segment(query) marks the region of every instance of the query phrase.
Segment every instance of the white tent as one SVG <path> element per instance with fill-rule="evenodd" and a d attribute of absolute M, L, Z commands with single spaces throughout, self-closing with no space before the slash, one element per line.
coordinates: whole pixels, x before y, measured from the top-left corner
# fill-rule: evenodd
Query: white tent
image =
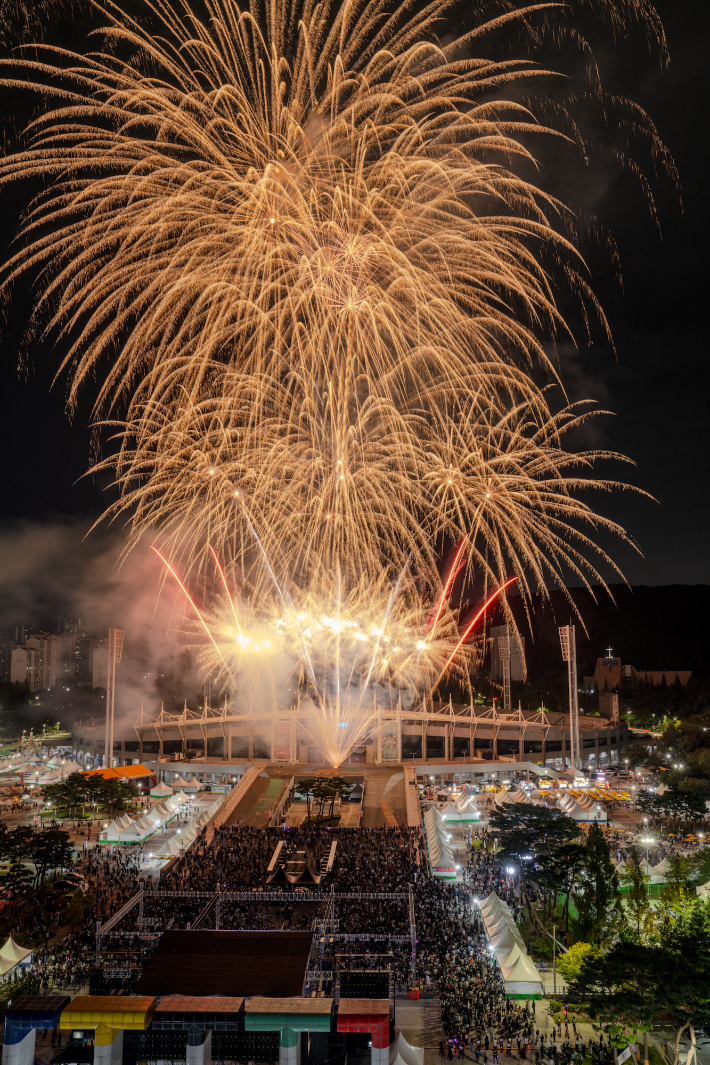
<path fill-rule="evenodd" d="M 395 1060 L 398 1056 L 407 1065 L 424 1065 L 425 1052 L 423 1048 L 413 1046 L 408 1043 L 400 1032 L 398 1036 L 390 1046 L 389 1053 L 390 1065 L 394 1065 Z"/>
<path fill-rule="evenodd" d="M 505 902 L 497 896 L 494 890 L 485 899 L 480 902 L 479 907 L 484 920 L 492 913 L 499 913 L 504 910 L 509 912 L 509 908 Z"/>
<path fill-rule="evenodd" d="M 523 951 L 517 943 L 507 956 L 498 960 L 504 980 L 506 994 L 527 995 L 542 995 L 542 982 L 538 970 L 530 958 Z"/>
<path fill-rule="evenodd" d="M 133 831 L 137 833 L 142 838 L 155 831 L 156 825 L 148 819 L 145 813 L 141 818 L 134 823 L 133 827 Z"/>
<path fill-rule="evenodd" d="M 457 802 L 449 802 L 442 811 L 438 811 L 445 821 L 464 822 L 479 821 L 479 811 L 475 806 L 471 807 L 467 801 L 461 805 Z"/>
<path fill-rule="evenodd" d="M 195 826 L 195 822 L 192 822 L 183 829 L 178 830 L 177 834 L 180 838 L 184 847 L 185 847 L 192 843 L 199 833 L 199 829 Z"/>
<path fill-rule="evenodd" d="M 152 853 L 152 857 L 170 859 L 179 854 L 181 847 L 179 840 L 175 837 L 171 837 L 164 842 L 160 848 Z"/>
<path fill-rule="evenodd" d="M 655 795 L 663 796 L 669 789 L 666 784 L 662 784 L 657 788 L 655 790 Z"/>
<path fill-rule="evenodd" d="M 525 945 L 520 932 L 507 906 L 495 893 L 491 893 L 480 905 L 481 912 L 486 930 L 503 975 L 506 993 L 510 995 L 527 995 L 542 996 L 542 983 L 535 965 L 527 955 Z"/>
<path fill-rule="evenodd" d="M 446 823 L 441 815 L 433 807 L 425 812 L 424 821 L 430 865 L 433 873 L 438 871 L 450 876 L 452 869 L 455 873 L 456 861 L 448 841 L 446 829 Z"/>
<path fill-rule="evenodd" d="M 71 761 L 66 763 L 64 767 L 63 766 L 64 772 L 68 775 L 77 772 L 81 772 L 82 768 L 75 759 Z"/>
<path fill-rule="evenodd" d="M 699 897 L 703 899 L 707 898 L 710 894 L 710 880 L 704 884 L 696 887 L 696 891 Z"/>
<path fill-rule="evenodd" d="M 191 802 L 191 798 L 182 791 L 178 791 L 180 792 L 175 793 L 174 797 L 177 801 L 179 806 L 185 805 Z"/>
<path fill-rule="evenodd" d="M 183 791 L 190 792 L 199 792 L 203 787 L 203 785 L 194 775 L 191 779 L 186 781 L 180 785 Z"/>
<path fill-rule="evenodd" d="M 574 801 L 563 808 L 564 813 L 576 821 L 581 822 L 607 822 L 607 811 L 600 805 L 592 803 L 589 805 Z"/>
<path fill-rule="evenodd" d="M 187 786 L 187 781 L 180 775 L 174 782 L 173 780 L 171 787 L 178 790 L 183 789 Z"/>
<path fill-rule="evenodd" d="M 155 786 L 150 790 L 150 797 L 158 797 L 162 798 L 166 796 L 172 795 L 172 789 L 167 785 L 161 782 Z"/>
<path fill-rule="evenodd" d="M 23 964 L 29 964 L 32 959 L 32 950 L 24 948 L 14 941 L 11 934 L 0 948 L 0 976 L 6 976 L 17 967 Z"/>

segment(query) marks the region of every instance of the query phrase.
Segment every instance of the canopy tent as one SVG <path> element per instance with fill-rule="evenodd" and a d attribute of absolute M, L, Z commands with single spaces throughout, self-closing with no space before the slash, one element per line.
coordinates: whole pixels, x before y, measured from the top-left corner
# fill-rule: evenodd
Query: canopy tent
<path fill-rule="evenodd" d="M 64 765 L 63 769 L 66 774 L 69 775 L 73 773 L 82 771 L 82 767 L 75 760 L 71 760 Z"/>
<path fill-rule="evenodd" d="M 457 802 L 449 802 L 443 810 L 437 812 L 443 817 L 445 821 L 464 822 L 479 821 L 479 811 L 475 806 L 471 807 L 468 802 L 464 803 L 461 807 Z"/>
<path fill-rule="evenodd" d="M 0 976 L 5 977 L 19 966 L 31 964 L 33 950 L 24 948 L 14 941 L 11 934 L 0 948 Z"/>
<path fill-rule="evenodd" d="M 506 995 L 542 997 L 542 983 L 535 965 L 527 955 L 525 945 L 520 932 L 507 906 L 495 893 L 491 893 L 481 904 L 480 907 L 484 925 L 504 980 Z"/>
<path fill-rule="evenodd" d="M 669 790 L 668 785 L 662 784 L 657 788 L 655 790 L 655 794 L 659 796 L 663 796 Z"/>
<path fill-rule="evenodd" d="M 282 866 L 278 866 L 274 873 L 269 877 L 267 879 L 267 884 L 279 886 L 287 886 L 291 887 L 293 885 L 293 881 L 289 877 Z"/>
<path fill-rule="evenodd" d="M 664 876 L 670 871 L 670 864 L 667 858 L 665 858 L 656 865 L 652 867 L 652 872 L 656 873 L 657 875 Z"/>
<path fill-rule="evenodd" d="M 169 786 L 161 782 L 152 788 L 150 790 L 150 796 L 162 798 L 173 794 L 173 790 Z"/>
<path fill-rule="evenodd" d="M 424 1065 L 424 1059 L 425 1055 L 424 1048 L 417 1047 L 409 1044 L 400 1032 L 389 1048 L 389 1055 L 390 1065 L 395 1065 L 395 1061 L 398 1057 L 402 1061 L 407 1065 Z"/>
<path fill-rule="evenodd" d="M 434 808 L 430 808 L 424 815 L 424 825 L 431 869 L 433 874 L 446 876 L 448 878 L 455 878 L 456 866 L 455 858 L 450 848 L 446 831 L 446 824 L 443 818 Z"/>
<path fill-rule="evenodd" d="M 180 836 L 184 846 L 192 843 L 199 833 L 194 821 L 182 829 L 178 829 L 176 834 Z"/>
<path fill-rule="evenodd" d="M 202 782 L 198 780 L 194 775 L 191 779 L 187 780 L 182 784 L 180 786 L 183 791 L 190 792 L 197 792 L 202 790 L 203 786 Z"/>
<path fill-rule="evenodd" d="M 493 891 L 485 899 L 480 902 L 479 908 L 484 919 L 492 913 L 503 910 L 510 912 L 507 904 Z"/>
<path fill-rule="evenodd" d="M 588 797 L 584 797 L 577 800 L 568 794 L 560 800 L 560 807 L 566 815 L 579 822 L 607 822 L 607 811 L 600 805 Z"/>
<path fill-rule="evenodd" d="M 710 896 L 710 880 L 704 884 L 697 886 L 696 889 L 697 894 L 700 898 L 705 899 Z"/>
<path fill-rule="evenodd" d="M 189 784 L 180 774 L 176 780 L 172 782 L 171 787 L 174 790 L 180 790 L 184 788 Z"/>
<path fill-rule="evenodd" d="M 171 859 L 177 856 L 182 848 L 179 839 L 173 836 L 165 841 L 160 848 L 152 853 L 152 857 L 167 859 Z"/>
<path fill-rule="evenodd" d="M 304 870 L 298 876 L 293 879 L 293 884 L 302 884 L 317 885 L 320 883 L 321 877 L 313 874 L 307 865 Z"/>
<path fill-rule="evenodd" d="M 523 951 L 517 943 L 514 948 L 503 958 L 498 960 L 504 980 L 507 995 L 523 995 L 542 996 L 542 982 L 538 971 L 534 963 Z"/>

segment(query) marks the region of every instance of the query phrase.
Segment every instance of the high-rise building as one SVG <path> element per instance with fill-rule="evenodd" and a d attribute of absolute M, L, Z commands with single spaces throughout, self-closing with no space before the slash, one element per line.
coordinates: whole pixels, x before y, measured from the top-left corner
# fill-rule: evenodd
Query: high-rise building
<path fill-rule="evenodd" d="M 0 637 L 0 683 L 7 683 L 11 681 L 11 669 L 12 653 L 15 648 L 15 644 L 14 640 L 4 637 Z"/>
<path fill-rule="evenodd" d="M 62 667 L 62 675 L 64 679 L 76 683 L 88 680 L 88 664 L 84 662 L 84 656 L 82 652 L 82 646 L 88 635 L 88 627 L 85 619 L 79 619 L 60 616 L 58 624 L 58 633 L 64 639 Z"/>
<path fill-rule="evenodd" d="M 29 686 L 29 691 L 36 691 L 42 687 L 43 672 L 40 652 L 32 647 L 23 646 L 13 649 L 11 656 L 11 682 Z"/>

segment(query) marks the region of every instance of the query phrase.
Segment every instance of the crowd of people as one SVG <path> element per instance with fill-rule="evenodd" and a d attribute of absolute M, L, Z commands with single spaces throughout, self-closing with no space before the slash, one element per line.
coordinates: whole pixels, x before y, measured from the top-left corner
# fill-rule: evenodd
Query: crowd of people
<path fill-rule="evenodd" d="M 80 851 L 77 867 L 86 880 L 86 900 L 94 905 L 87 913 L 83 929 L 36 953 L 35 964 L 40 992 L 87 981 L 95 964 L 96 920 L 105 923 L 142 888 L 141 900 L 125 914 L 102 943 L 102 966 L 140 972 L 163 931 L 171 928 L 309 930 L 323 929 L 325 936 L 315 938 L 309 969 L 322 974 L 311 986 L 326 995 L 333 992 L 333 979 L 369 981 L 406 989 L 416 982 L 422 993 L 438 995 L 441 1013 L 442 1050 L 443 1057 L 468 1056 L 481 1065 L 495 1065 L 503 1056 L 568 1065 L 583 1052 L 576 1026 L 552 1038 L 536 1026 L 534 1004 L 522 1006 L 507 1000 L 498 965 L 489 952 L 477 902 L 495 891 L 516 912 L 521 904 L 514 884 L 487 846 L 485 827 L 473 831 L 461 880 L 452 883 L 429 876 L 420 828 L 332 829 L 314 826 L 281 831 L 240 825 L 219 829 L 210 840 L 203 832 L 184 856 L 171 863 L 162 878 L 152 876 L 128 850 L 93 847 Z M 296 893 L 286 884 L 281 893 L 268 883 L 280 861 L 286 868 L 300 862 L 310 870 L 314 882 Z M 412 954 L 409 890 L 414 904 L 416 951 Z M 251 898 L 229 899 L 227 894 L 249 892 Z M 398 897 L 367 899 L 368 893 Z M 360 896 L 350 899 L 330 897 L 350 893 Z"/>

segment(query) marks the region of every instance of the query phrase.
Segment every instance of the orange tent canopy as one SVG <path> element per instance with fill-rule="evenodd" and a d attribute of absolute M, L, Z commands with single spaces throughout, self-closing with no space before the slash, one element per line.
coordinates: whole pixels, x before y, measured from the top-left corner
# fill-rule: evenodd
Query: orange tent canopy
<path fill-rule="evenodd" d="M 135 765 L 130 765 L 113 768 L 108 767 L 95 769 L 81 774 L 86 776 L 100 775 L 107 779 L 130 779 L 151 776 L 152 772 L 145 766 L 139 763 Z"/>

